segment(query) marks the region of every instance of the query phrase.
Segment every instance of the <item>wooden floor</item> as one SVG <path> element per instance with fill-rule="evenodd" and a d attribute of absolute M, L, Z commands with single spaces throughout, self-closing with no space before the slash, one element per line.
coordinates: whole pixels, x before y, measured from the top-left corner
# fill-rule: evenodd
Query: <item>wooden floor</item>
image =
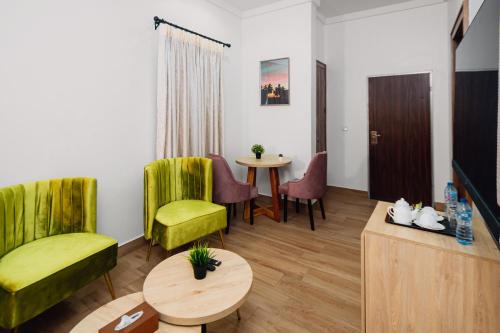
<path fill-rule="evenodd" d="M 316 232 L 310 230 L 306 206 L 302 206 L 300 214 L 296 214 L 291 202 L 289 208 L 289 219 L 287 224 L 277 223 L 265 217 L 256 217 L 254 227 L 241 221 L 242 208 L 238 207 L 239 217 L 233 221 L 230 234 L 226 236 L 226 248 L 243 256 L 250 264 L 254 272 L 254 286 L 248 299 L 241 309 L 242 319 L 239 323 L 235 314 L 217 322 L 208 325 L 208 331 L 220 333 L 231 332 L 287 332 L 359 332 L 361 327 L 360 292 L 360 234 L 377 202 L 367 199 L 367 193 L 335 188 L 330 188 L 325 198 L 326 220 L 322 220 L 319 207 L 315 206 Z M 110 300 L 103 279 L 99 279 L 41 315 L 21 326 L 20 332 L 67 332 L 89 313 Z M 146 245 L 119 258 L 117 266 L 111 273 L 117 294 L 121 296 L 141 290 L 145 277 L 154 266 L 165 258 L 166 253 L 159 247 L 154 247 L 150 263 L 145 262 Z M 218 237 L 210 237 L 209 241 L 214 246 L 219 247 Z"/>

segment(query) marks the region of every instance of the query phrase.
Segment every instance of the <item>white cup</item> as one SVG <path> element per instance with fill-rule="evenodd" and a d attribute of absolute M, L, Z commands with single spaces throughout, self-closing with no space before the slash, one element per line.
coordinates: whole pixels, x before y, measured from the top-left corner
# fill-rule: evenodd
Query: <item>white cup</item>
<path fill-rule="evenodd" d="M 437 216 L 433 215 L 432 213 L 426 212 L 422 212 L 419 217 L 418 221 L 420 226 L 430 228 L 434 226 L 437 222 Z"/>
<path fill-rule="evenodd" d="M 427 206 L 423 208 L 422 208 L 420 212 L 421 214 L 426 213 L 431 215 L 435 217 L 436 222 L 442 221 L 443 219 L 437 212 L 433 207 Z"/>
<path fill-rule="evenodd" d="M 425 206 L 427 207 L 423 207 L 421 210 L 422 213 L 427 213 L 432 215 L 436 217 L 438 216 L 438 215 L 434 208 L 429 206 Z"/>

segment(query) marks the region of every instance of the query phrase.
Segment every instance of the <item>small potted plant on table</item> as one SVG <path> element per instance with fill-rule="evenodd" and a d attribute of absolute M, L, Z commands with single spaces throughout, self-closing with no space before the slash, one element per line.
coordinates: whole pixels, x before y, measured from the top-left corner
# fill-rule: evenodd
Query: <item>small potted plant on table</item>
<path fill-rule="evenodd" d="M 251 151 L 256 155 L 256 159 L 261 159 L 262 154 L 266 151 L 265 150 L 264 147 L 260 144 L 255 144 L 251 147 Z"/>
<path fill-rule="evenodd" d="M 203 243 L 195 243 L 189 250 L 189 254 L 188 259 L 192 265 L 195 279 L 200 280 L 205 279 L 207 272 L 207 267 L 210 260 L 214 258 L 214 253 L 208 247 L 207 243 L 201 244 Z"/>

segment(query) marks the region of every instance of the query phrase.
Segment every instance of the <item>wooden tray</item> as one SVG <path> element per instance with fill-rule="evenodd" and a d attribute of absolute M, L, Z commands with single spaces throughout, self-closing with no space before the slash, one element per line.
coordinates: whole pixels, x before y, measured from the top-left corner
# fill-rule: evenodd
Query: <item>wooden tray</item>
<path fill-rule="evenodd" d="M 446 227 L 442 230 L 436 230 L 426 229 L 419 226 L 413 223 L 410 225 L 406 225 L 395 223 L 391 217 L 387 214 L 386 215 L 385 222 L 388 223 L 399 226 L 406 227 L 414 229 L 423 230 L 421 231 L 431 232 L 448 236 L 455 237 L 456 237 L 456 228 L 451 226 L 449 221 L 447 217 L 443 216 L 444 220 L 438 222 Z"/>

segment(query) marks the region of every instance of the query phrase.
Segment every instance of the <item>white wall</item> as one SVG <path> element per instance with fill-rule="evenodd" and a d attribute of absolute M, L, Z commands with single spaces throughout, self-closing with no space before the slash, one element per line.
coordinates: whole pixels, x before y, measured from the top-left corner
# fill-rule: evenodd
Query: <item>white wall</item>
<path fill-rule="evenodd" d="M 281 153 L 294 159 L 292 165 L 280 171 L 281 183 L 288 179 L 301 176 L 307 167 L 312 153 L 311 137 L 312 79 L 312 32 L 313 4 L 309 2 L 304 2 L 279 10 L 253 12 L 242 20 L 242 65 L 243 69 L 242 78 L 242 101 L 243 137 L 242 154 L 250 154 L 249 150 L 252 144 L 259 143 L 264 145 L 267 153 L 277 154 Z M 290 57 L 290 106 L 260 106 L 260 85 L 259 81 L 260 61 L 285 57 Z M 268 172 L 258 174 L 259 193 L 270 194 Z M 242 173 L 246 174 L 246 170 L 240 167 L 240 178 Z"/>
<path fill-rule="evenodd" d="M 324 63 L 326 62 L 325 38 L 325 32 L 324 34 L 325 27 L 325 23 L 324 25 L 323 19 L 316 15 L 314 19 L 315 25 L 315 48 L 314 48 L 316 51 L 315 55 L 316 59 L 314 60 L 318 60 Z M 317 8 L 315 8 L 315 11 L 317 11 Z"/>
<path fill-rule="evenodd" d="M 1 45 L 0 80 L 0 155 L 2 159 L 0 186 L 45 178 L 88 175 L 98 178 L 98 231 L 115 237 L 122 243 L 142 234 L 143 166 L 154 159 L 156 104 L 156 68 L 157 36 L 153 28 L 152 17 L 156 15 L 232 44 L 225 52 L 224 69 L 225 93 L 226 157 L 240 179 L 245 177 L 247 170 L 233 163 L 236 157 L 247 153 L 253 143 L 263 143 L 269 153 L 281 153 L 293 157 L 293 164 L 281 173 L 281 181 L 302 176 L 314 151 L 315 135 L 315 60 L 319 59 L 328 64 L 328 110 L 329 184 L 367 190 L 367 76 L 431 70 L 433 74 L 433 128 L 436 199 L 441 197 L 441 186 L 449 177 L 450 141 L 448 36 L 459 0 L 450 0 L 448 7 L 444 4 L 323 26 L 317 15 L 314 1 L 296 1 L 286 8 L 273 6 L 244 13 L 242 18 L 215 4 L 220 1 L 190 0 L 149 1 L 129 0 L 91 0 L 84 2 L 49 0 L 42 3 L 20 0 L 0 3 L 0 41 Z M 290 56 L 291 105 L 286 106 L 261 107 L 259 95 L 259 61 Z M 269 194 L 268 172 L 258 175 L 260 193 Z M 347 133 L 340 131 L 345 125 L 350 129 Z"/>
<path fill-rule="evenodd" d="M 447 3 L 433 5 L 369 17 L 355 19 L 327 25 L 325 29 L 327 43 L 328 85 L 328 117 L 329 185 L 365 190 L 368 188 L 368 76 L 387 75 L 427 71 L 432 72 L 432 130 L 433 152 L 434 200 L 443 201 L 442 191 L 447 180 L 451 178 L 451 146 L 450 77 L 448 13 Z M 348 132 L 342 131 L 343 127 L 348 127 Z"/>
<path fill-rule="evenodd" d="M 33 1 L 0 1 L 0 143 L 1 168 L 0 173 L 0 186 L 56 177 L 77 176 L 90 176 L 98 178 L 98 231 L 115 237 L 122 243 L 143 234 L 143 166 L 154 159 L 156 108 L 156 77 L 157 39 L 152 19 L 156 15 L 233 44 L 233 48 L 225 50 L 226 136 L 231 138 L 226 147 L 227 155 L 234 156 L 239 150 L 241 75 L 241 23 L 240 18 L 204 0 L 171 0 L 167 1 L 111 0 L 65 1 L 61 0 Z"/>
<path fill-rule="evenodd" d="M 469 0 L 469 21 L 471 24 L 477 13 L 485 0 Z"/>

